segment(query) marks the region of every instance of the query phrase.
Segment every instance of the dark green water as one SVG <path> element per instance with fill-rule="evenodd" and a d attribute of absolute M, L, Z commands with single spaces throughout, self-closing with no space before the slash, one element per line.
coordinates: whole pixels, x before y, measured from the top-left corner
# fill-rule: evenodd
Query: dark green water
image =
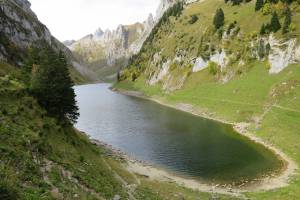
<path fill-rule="evenodd" d="M 261 146 L 250 141 L 246 138 L 236 133 L 231 126 L 194 116 L 190 114 L 172 109 L 153 102 L 133 97 L 130 97 L 112 92 L 108 88 L 109 84 L 96 84 L 94 85 L 79 86 L 75 88 L 76 94 L 81 116 L 76 126 L 79 130 L 83 131 L 89 134 L 92 138 L 101 140 L 117 148 L 138 159 L 168 170 L 177 174 L 201 180 L 220 182 L 231 182 L 258 177 L 272 170 L 280 169 L 282 164 L 273 153 Z"/>

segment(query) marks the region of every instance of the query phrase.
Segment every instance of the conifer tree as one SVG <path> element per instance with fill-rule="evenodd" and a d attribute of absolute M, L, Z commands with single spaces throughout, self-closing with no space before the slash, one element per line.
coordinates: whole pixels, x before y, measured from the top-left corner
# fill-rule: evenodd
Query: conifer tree
<path fill-rule="evenodd" d="M 290 9 L 288 7 L 285 13 L 285 18 L 282 30 L 282 33 L 285 34 L 289 32 L 289 27 L 292 21 L 292 14 Z"/>
<path fill-rule="evenodd" d="M 262 35 L 266 34 L 266 27 L 264 23 L 261 27 L 260 31 L 260 35 Z"/>
<path fill-rule="evenodd" d="M 223 10 L 220 8 L 219 10 L 218 8 L 214 17 L 213 23 L 216 29 L 217 29 L 221 28 L 224 24 L 225 16 Z"/>
<path fill-rule="evenodd" d="M 255 7 L 255 11 L 259 11 L 263 6 L 264 4 L 264 0 L 257 0 L 256 3 Z"/>
<path fill-rule="evenodd" d="M 278 16 L 276 12 L 273 12 L 270 25 L 271 31 L 275 33 L 280 29 L 281 29 L 281 25 L 279 21 Z"/>
<path fill-rule="evenodd" d="M 63 121 L 67 120 L 72 123 L 75 123 L 79 115 L 78 110 L 75 99 L 75 95 L 73 87 L 73 83 L 69 75 L 68 64 L 64 55 L 62 51 L 58 54 L 48 47 L 40 51 L 39 56 L 38 54 L 39 59 L 34 60 L 32 73 L 31 84 L 30 90 L 37 99 L 40 105 L 47 110 L 48 114 L 57 118 Z M 32 55 L 32 57 L 36 57 L 36 55 Z"/>

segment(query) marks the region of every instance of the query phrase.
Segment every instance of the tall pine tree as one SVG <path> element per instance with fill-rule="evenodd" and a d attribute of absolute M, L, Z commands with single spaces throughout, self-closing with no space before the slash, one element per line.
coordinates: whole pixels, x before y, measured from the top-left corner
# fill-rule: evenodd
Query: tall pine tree
<path fill-rule="evenodd" d="M 259 11 L 264 5 L 264 0 L 257 0 L 256 3 L 255 7 L 255 11 Z"/>
<path fill-rule="evenodd" d="M 290 8 L 287 8 L 285 12 L 285 18 L 282 30 L 282 33 L 285 34 L 289 32 L 289 27 L 292 21 L 292 14 Z"/>
<path fill-rule="evenodd" d="M 279 30 L 281 29 L 281 25 L 279 21 L 278 16 L 276 12 L 273 12 L 270 25 L 271 31 L 275 33 Z"/>
<path fill-rule="evenodd" d="M 73 87 L 74 85 L 69 75 L 68 64 L 64 55 L 62 52 L 58 54 L 49 47 L 42 50 L 39 54 L 41 58 L 37 60 L 40 63 L 33 63 L 32 67 L 33 66 L 31 82 L 31 90 L 34 95 L 37 99 L 40 105 L 46 109 L 50 115 L 64 121 L 67 120 L 72 123 L 75 123 L 79 115 L 78 110 L 75 99 L 75 95 Z"/>
<path fill-rule="evenodd" d="M 262 24 L 260 31 L 260 35 L 262 35 L 266 34 L 266 28 L 265 24 Z"/>
<path fill-rule="evenodd" d="M 219 10 L 218 8 L 214 17 L 213 23 L 216 29 L 217 29 L 221 28 L 224 24 L 225 16 L 223 10 L 220 8 Z"/>

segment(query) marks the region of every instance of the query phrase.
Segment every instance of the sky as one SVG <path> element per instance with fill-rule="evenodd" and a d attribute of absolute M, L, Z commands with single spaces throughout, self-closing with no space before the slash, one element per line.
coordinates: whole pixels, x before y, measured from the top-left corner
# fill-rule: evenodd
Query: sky
<path fill-rule="evenodd" d="M 101 28 L 103 30 L 108 29 L 113 30 L 120 24 L 126 25 L 145 21 L 150 13 L 154 14 L 159 4 L 159 0 L 29 0 L 32 4 L 31 8 L 36 14 L 41 22 L 46 25 L 51 32 L 53 36 L 62 41 L 74 39 L 77 40 L 91 33 L 94 33 L 97 28 Z"/>

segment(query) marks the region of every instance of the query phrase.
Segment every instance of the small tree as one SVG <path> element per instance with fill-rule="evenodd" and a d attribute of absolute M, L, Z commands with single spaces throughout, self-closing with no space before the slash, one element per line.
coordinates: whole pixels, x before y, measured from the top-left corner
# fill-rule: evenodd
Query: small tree
<path fill-rule="evenodd" d="M 78 110 L 75 99 L 75 95 L 73 87 L 74 85 L 69 75 L 68 64 L 64 55 L 62 51 L 58 54 L 49 47 L 42 50 L 40 54 L 42 59 L 38 59 L 38 63 L 33 64 L 34 68 L 32 71 L 31 86 L 30 88 L 33 94 L 37 99 L 40 105 L 46 109 L 49 114 L 61 120 L 68 120 L 72 123 L 75 123 L 79 115 Z"/>
<path fill-rule="evenodd" d="M 225 16 L 223 10 L 220 8 L 219 10 L 218 8 L 214 17 L 213 23 L 216 29 L 217 29 L 221 28 L 224 24 Z"/>
<path fill-rule="evenodd" d="M 266 33 L 266 29 L 265 24 L 262 24 L 260 31 L 260 35 L 265 35 Z"/>
<path fill-rule="evenodd" d="M 117 81 L 120 82 L 121 80 L 121 76 L 120 71 L 118 71 L 117 76 Z"/>
<path fill-rule="evenodd" d="M 259 41 L 258 52 L 257 50 L 259 58 L 262 59 L 265 57 L 265 48 L 264 41 L 262 40 Z"/>
<path fill-rule="evenodd" d="M 280 29 L 281 29 L 281 25 L 279 21 L 278 16 L 276 12 L 273 12 L 270 25 L 271 29 L 271 31 L 275 33 Z"/>
<path fill-rule="evenodd" d="M 210 74 L 215 75 L 217 75 L 219 71 L 219 66 L 215 63 L 210 61 L 208 64 L 208 67 Z"/>
<path fill-rule="evenodd" d="M 190 24 L 193 24 L 198 21 L 198 16 L 196 15 L 192 15 L 189 21 Z"/>
<path fill-rule="evenodd" d="M 257 0 L 256 3 L 255 7 L 255 11 L 259 11 L 264 5 L 264 0 Z"/>
<path fill-rule="evenodd" d="M 285 34 L 289 32 L 289 27 L 292 21 L 292 14 L 290 9 L 288 7 L 285 13 L 285 19 L 283 24 L 282 33 Z"/>

